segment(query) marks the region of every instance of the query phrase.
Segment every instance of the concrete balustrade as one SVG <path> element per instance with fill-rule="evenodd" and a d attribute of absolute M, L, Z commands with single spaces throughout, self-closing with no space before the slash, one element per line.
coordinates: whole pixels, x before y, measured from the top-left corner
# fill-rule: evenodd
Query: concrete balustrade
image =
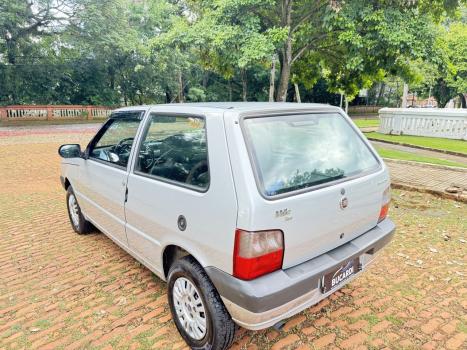
<path fill-rule="evenodd" d="M 5 121 L 32 120 L 81 120 L 104 119 L 108 117 L 112 111 L 110 107 L 94 106 L 68 105 L 18 105 L 16 106 L 12 106 L 0 107 L 0 118 Z"/>
<path fill-rule="evenodd" d="M 381 108 L 379 112 L 380 123 L 379 132 L 385 134 L 423 136 L 467 140 L 467 109 L 445 109 L 411 108 Z"/>

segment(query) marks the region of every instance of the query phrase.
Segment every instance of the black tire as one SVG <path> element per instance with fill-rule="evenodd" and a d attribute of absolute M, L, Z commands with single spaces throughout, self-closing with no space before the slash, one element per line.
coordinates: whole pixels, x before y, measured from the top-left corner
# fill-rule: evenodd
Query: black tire
<path fill-rule="evenodd" d="M 232 343 L 234 338 L 236 326 L 221 299 L 217 291 L 204 270 L 196 260 L 189 255 L 174 262 L 169 271 L 168 278 L 168 297 L 170 309 L 177 328 L 186 342 L 192 349 L 219 350 L 228 349 Z M 190 336 L 183 326 L 179 318 L 175 309 L 173 291 L 175 282 L 180 278 L 184 278 L 192 282 L 199 293 L 205 310 L 206 324 L 206 332 L 203 338 L 198 340 Z"/>
<path fill-rule="evenodd" d="M 71 186 L 69 186 L 67 190 L 66 196 L 67 210 L 70 222 L 73 229 L 76 233 L 81 234 L 86 234 L 90 232 L 93 228 L 91 223 L 85 219 L 82 213 L 78 203 L 75 195 Z M 76 202 L 77 215 L 78 219 L 76 225 L 73 220 L 70 208 L 70 197 L 73 197 Z"/>

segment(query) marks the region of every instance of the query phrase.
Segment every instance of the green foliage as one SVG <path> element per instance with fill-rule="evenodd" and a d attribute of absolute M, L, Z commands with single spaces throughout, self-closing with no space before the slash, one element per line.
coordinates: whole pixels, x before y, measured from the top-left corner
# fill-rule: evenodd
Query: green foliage
<path fill-rule="evenodd" d="M 188 92 L 187 96 L 189 101 L 194 102 L 201 102 L 206 100 L 206 95 L 204 89 L 199 87 L 191 87 Z"/>
<path fill-rule="evenodd" d="M 434 71 L 435 81 L 433 84 L 433 93 L 442 107 L 452 98 L 456 96 L 467 92 L 467 21 L 465 16 L 460 21 L 448 22 L 438 28 L 438 34 L 435 47 L 438 57 L 436 70 Z"/>
<path fill-rule="evenodd" d="M 452 23 L 445 32 L 440 35 L 440 40 L 445 52 L 446 76 L 446 83 L 458 93 L 463 93 L 467 92 L 467 23 Z"/>
<path fill-rule="evenodd" d="M 215 100 L 268 100 L 271 62 L 277 56 L 275 98 L 293 100 L 294 89 L 289 89 L 289 82 L 300 85 L 302 100 L 339 104 L 339 93 L 344 93 L 349 101 L 363 88 L 367 88 L 389 76 L 402 78 L 418 91 L 425 91 L 433 86 L 433 92 L 443 103 L 459 93 L 466 92 L 466 31 L 465 0 L 423 0 L 417 1 L 393 0 L 185 0 L 19 0 L 0 1 L 0 104 L 93 104 L 112 105 Z"/>
<path fill-rule="evenodd" d="M 423 60 L 428 58 L 435 38 L 433 27 L 428 18 L 419 15 L 417 9 L 403 6 L 389 6 L 385 7 L 364 1 L 351 1 L 340 11 L 338 20 L 332 26 L 337 32 L 337 41 L 340 45 L 340 54 L 333 59 L 329 60 L 327 66 L 329 79 L 336 91 L 342 91 L 351 98 L 356 95 L 361 88 L 367 88 L 375 81 L 380 81 L 387 74 L 401 77 L 407 81 L 414 81 L 417 77 L 411 69 L 413 60 Z"/>

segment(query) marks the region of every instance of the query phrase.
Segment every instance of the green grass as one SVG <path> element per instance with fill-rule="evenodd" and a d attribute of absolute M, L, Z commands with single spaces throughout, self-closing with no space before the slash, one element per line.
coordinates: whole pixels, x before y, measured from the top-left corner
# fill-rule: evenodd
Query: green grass
<path fill-rule="evenodd" d="M 378 127 L 380 123 L 380 120 L 378 119 L 353 119 L 353 121 L 359 128 L 374 127 Z"/>
<path fill-rule="evenodd" d="M 466 154 L 467 156 L 467 141 L 461 140 L 457 140 L 441 138 L 427 137 L 416 136 L 400 135 L 390 135 L 382 134 L 375 132 L 371 132 L 364 134 L 369 138 L 407 144 L 412 145 L 426 147 L 434 149 L 451 151 Z"/>
<path fill-rule="evenodd" d="M 373 326 L 375 325 L 379 322 L 379 318 L 374 314 L 371 313 L 369 314 L 364 315 L 360 318 L 366 320 L 371 325 L 369 326 Z"/>
<path fill-rule="evenodd" d="M 404 322 L 400 319 L 393 315 L 389 315 L 385 317 L 386 320 L 397 326 L 401 326 Z"/>
<path fill-rule="evenodd" d="M 407 152 L 392 150 L 376 147 L 377 152 L 379 153 L 381 157 L 385 158 L 403 160 L 439 165 L 460 167 L 467 168 L 466 164 L 459 163 L 447 160 L 437 158 L 422 156 L 415 154 Z"/>
<path fill-rule="evenodd" d="M 462 320 L 461 321 L 457 326 L 458 327 L 456 327 L 459 332 L 467 333 L 467 322 L 466 322 Z"/>
<path fill-rule="evenodd" d="M 51 322 L 49 320 L 45 319 L 41 320 L 39 320 L 34 323 L 34 326 L 39 328 L 43 330 L 44 329 L 49 328 L 51 326 Z"/>

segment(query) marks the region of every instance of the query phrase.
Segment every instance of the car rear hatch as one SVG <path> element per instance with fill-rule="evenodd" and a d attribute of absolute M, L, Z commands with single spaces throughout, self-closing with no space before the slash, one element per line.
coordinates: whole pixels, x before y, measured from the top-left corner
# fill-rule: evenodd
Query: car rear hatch
<path fill-rule="evenodd" d="M 389 185 L 389 176 L 376 156 L 361 136 L 344 116 L 336 112 L 245 118 L 242 122 L 243 131 L 256 179 L 257 186 L 262 198 L 254 209 L 250 222 L 252 230 L 279 229 L 284 233 L 284 253 L 283 268 L 290 267 L 329 251 L 351 240 L 369 230 L 377 224 L 383 200 L 383 193 Z"/>

